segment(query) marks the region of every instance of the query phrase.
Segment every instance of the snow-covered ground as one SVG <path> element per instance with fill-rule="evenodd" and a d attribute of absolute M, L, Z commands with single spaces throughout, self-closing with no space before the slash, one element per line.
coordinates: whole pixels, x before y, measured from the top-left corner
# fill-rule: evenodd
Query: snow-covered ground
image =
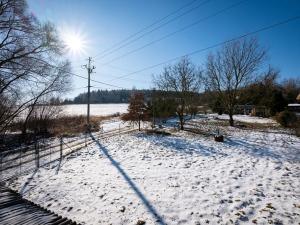
<path fill-rule="evenodd" d="M 40 169 L 37 173 L 23 176 L 9 184 L 12 188 L 22 192 L 24 197 L 47 208 L 84 224 L 138 224 L 138 220 L 151 224 L 279 224 L 299 225 L 300 218 L 300 138 L 286 133 L 284 134 L 271 129 L 265 132 L 244 130 L 236 128 L 229 128 L 224 143 L 216 143 L 211 136 L 198 135 L 185 132 L 174 132 L 171 136 L 149 135 L 139 132 L 98 140 L 80 152 L 66 159 L 57 176 L 56 169 Z M 25 185 L 28 178 L 33 176 L 29 183 Z"/>
<path fill-rule="evenodd" d="M 234 115 L 233 118 L 236 121 L 244 122 L 249 123 L 269 124 L 278 124 L 273 119 L 267 118 L 258 117 L 245 115 Z M 227 114 L 219 115 L 215 114 L 211 114 L 211 116 L 213 116 L 219 119 L 225 120 L 229 120 L 229 116 Z"/>
<path fill-rule="evenodd" d="M 91 104 L 90 107 L 90 114 L 93 116 L 102 116 L 111 115 L 117 113 L 125 113 L 127 112 L 128 104 Z M 87 105 L 85 104 L 75 104 L 73 105 L 64 105 L 63 108 L 63 113 L 69 115 L 86 115 L 87 111 Z"/>

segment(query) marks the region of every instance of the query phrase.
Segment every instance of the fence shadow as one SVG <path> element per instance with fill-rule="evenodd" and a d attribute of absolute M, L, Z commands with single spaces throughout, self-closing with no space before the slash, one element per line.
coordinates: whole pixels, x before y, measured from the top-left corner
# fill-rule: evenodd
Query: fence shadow
<path fill-rule="evenodd" d="M 93 141 L 97 144 L 99 148 L 105 156 L 109 159 L 111 163 L 118 171 L 123 177 L 124 179 L 134 191 L 136 194 L 140 199 L 144 205 L 146 207 L 158 224 L 162 225 L 166 225 L 166 223 L 163 218 L 162 218 L 154 207 L 147 199 L 128 175 L 121 167 L 118 162 L 114 160 L 114 159 L 109 153 L 107 149 L 102 145 L 100 143 L 93 135 L 94 134 L 90 134 L 91 137 Z"/>
<path fill-rule="evenodd" d="M 26 182 L 24 183 L 19 192 L 22 197 L 25 193 L 26 193 L 30 191 L 32 188 L 33 190 L 33 187 L 29 187 L 27 190 L 27 188 L 30 184 L 36 174 L 38 170 L 38 168 L 36 168 L 33 172 L 30 177 L 28 177 Z"/>

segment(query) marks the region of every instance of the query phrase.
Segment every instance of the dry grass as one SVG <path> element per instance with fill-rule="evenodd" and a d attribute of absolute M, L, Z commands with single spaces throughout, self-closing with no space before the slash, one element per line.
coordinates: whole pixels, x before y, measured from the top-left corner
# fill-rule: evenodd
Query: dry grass
<path fill-rule="evenodd" d="M 49 130 L 49 132 L 55 136 L 59 136 L 61 135 L 66 136 L 70 136 L 75 135 L 79 133 L 85 133 L 87 129 L 86 116 L 65 116 L 53 120 L 53 124 Z M 91 131 L 96 132 L 94 131 L 99 131 L 99 126 L 102 121 L 107 120 L 112 118 L 114 116 L 90 116 Z"/>
<path fill-rule="evenodd" d="M 46 124 L 47 136 L 73 136 L 77 134 L 86 132 L 87 128 L 86 121 L 86 116 L 61 116 L 59 117 L 54 119 L 50 119 Z M 90 116 L 91 131 L 97 131 L 99 130 L 99 126 L 102 121 L 110 119 L 116 116 L 113 115 L 111 116 Z M 23 123 L 24 122 L 20 121 L 19 122 L 12 124 L 10 128 L 10 131 L 15 132 L 20 132 L 22 127 Z M 28 130 L 28 133 L 33 133 L 33 130 Z M 28 128 L 33 127 L 31 126 L 33 125 L 29 124 Z"/>

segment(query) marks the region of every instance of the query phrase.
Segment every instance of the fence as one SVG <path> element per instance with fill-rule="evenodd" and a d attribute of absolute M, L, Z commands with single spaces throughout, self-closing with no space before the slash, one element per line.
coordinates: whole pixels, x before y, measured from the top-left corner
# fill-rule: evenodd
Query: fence
<path fill-rule="evenodd" d="M 33 171 L 41 167 L 47 166 L 50 168 L 54 167 L 67 155 L 85 146 L 81 144 L 74 146 L 70 148 L 65 146 L 64 142 L 61 136 L 59 143 L 60 144 L 50 145 L 50 143 L 46 143 L 45 139 L 41 139 L 37 140 L 30 146 L 26 147 L 22 147 L 13 151 L 1 152 L 0 155 L 0 181 L 6 181 L 27 172 Z"/>
<path fill-rule="evenodd" d="M 31 145 L 27 146 L 20 147 L 10 150 L 0 152 L 0 182 L 7 181 L 14 178 L 26 173 L 37 170 L 38 168 L 43 167 L 53 168 L 57 167 L 57 172 L 61 164 L 61 161 L 68 155 L 81 149 L 94 141 L 90 137 L 85 135 L 73 140 L 68 139 L 61 137 L 54 140 L 50 140 L 46 138 L 35 139 Z M 122 128 L 120 126 L 116 129 L 105 132 L 103 131 L 94 133 L 95 137 L 101 138 L 118 135 L 132 131 L 136 129 L 127 126 Z"/>

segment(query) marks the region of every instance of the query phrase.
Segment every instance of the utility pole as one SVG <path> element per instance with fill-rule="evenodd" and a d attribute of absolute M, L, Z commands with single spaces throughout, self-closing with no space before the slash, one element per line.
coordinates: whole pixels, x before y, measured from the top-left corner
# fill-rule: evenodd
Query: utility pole
<path fill-rule="evenodd" d="M 88 76 L 88 91 L 87 98 L 88 96 L 87 103 L 87 132 L 90 132 L 90 127 L 91 129 L 90 124 L 90 86 L 91 88 L 90 81 L 90 77 L 91 73 L 93 73 L 94 68 L 95 70 L 95 66 L 91 66 L 91 62 L 92 60 L 90 56 L 88 59 L 88 64 L 87 64 L 83 66 L 86 70 L 87 68 Z"/>
<path fill-rule="evenodd" d="M 154 116 L 155 110 L 154 106 L 155 102 L 155 98 L 154 100 L 155 94 L 155 87 L 152 92 L 151 103 L 152 101 L 152 129 L 155 129 L 155 114 Z"/>

